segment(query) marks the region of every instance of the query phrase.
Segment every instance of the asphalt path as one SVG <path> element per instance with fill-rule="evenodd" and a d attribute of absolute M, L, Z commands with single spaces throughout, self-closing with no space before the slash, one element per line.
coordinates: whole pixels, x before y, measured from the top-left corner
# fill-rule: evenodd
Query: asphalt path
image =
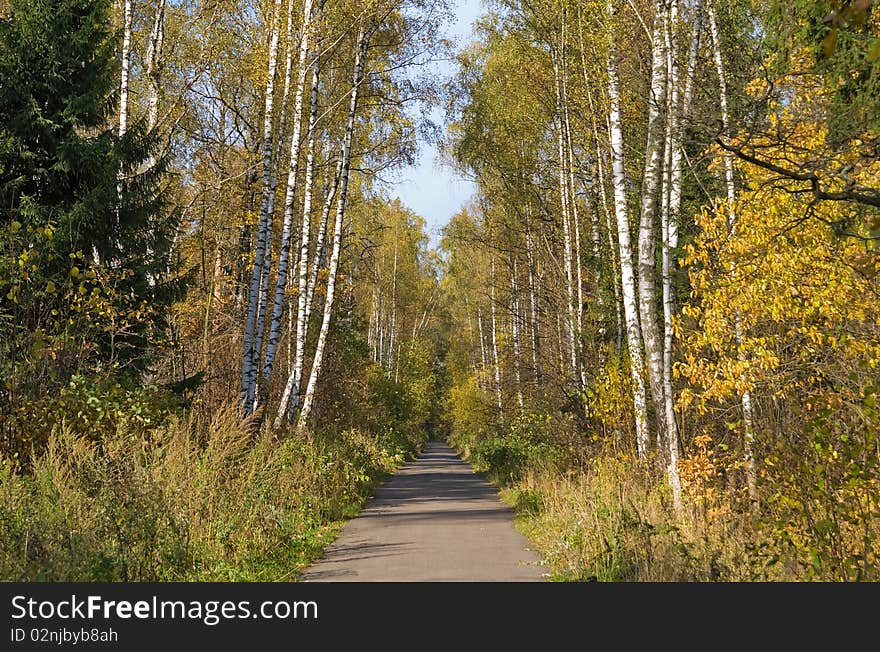
<path fill-rule="evenodd" d="M 538 556 L 528 548 L 528 540 L 513 527 L 513 510 L 500 500 L 494 487 L 479 476 L 445 443 L 434 441 L 427 444 L 422 454 L 399 471 L 377 491 L 358 516 L 351 520 L 327 549 L 323 557 L 303 574 L 301 581 L 323 582 L 420 581 L 468 581 L 501 582 L 542 581 L 546 570 L 540 565 Z"/>

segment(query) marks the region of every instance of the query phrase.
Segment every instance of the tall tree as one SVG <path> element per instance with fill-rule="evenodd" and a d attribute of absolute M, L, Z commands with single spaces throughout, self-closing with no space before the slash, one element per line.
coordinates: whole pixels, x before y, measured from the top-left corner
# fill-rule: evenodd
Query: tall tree
<path fill-rule="evenodd" d="M 140 119 L 132 121 L 117 115 L 120 62 L 115 55 L 118 42 L 110 20 L 110 2 L 103 0 L 56 0 L 38 3 L 13 1 L 9 16 L 0 23 L 0 150 L 0 224 L 9 239 L 5 246 L 24 255 L 28 265 L 2 275 L 2 312 L 12 315 L 12 343 L 37 332 L 53 339 L 57 364 L 50 375 L 57 380 L 95 358 L 140 370 L 147 366 L 148 345 L 166 323 L 166 308 L 178 289 L 168 278 L 170 245 L 175 216 L 160 185 L 168 161 L 162 158 L 152 168 L 143 165 L 154 152 L 157 142 Z M 78 354 L 66 350 L 72 345 Z"/>

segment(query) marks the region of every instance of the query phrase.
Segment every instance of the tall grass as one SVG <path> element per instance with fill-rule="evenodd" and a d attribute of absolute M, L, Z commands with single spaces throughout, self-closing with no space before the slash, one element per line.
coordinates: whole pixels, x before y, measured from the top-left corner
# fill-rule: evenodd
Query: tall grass
<path fill-rule="evenodd" d="M 468 459 L 502 489 L 502 496 L 517 509 L 517 524 L 541 554 L 554 579 L 562 581 L 739 581 L 880 580 L 880 512 L 876 508 L 876 488 L 871 482 L 840 484 L 832 494 L 806 490 L 815 479 L 803 472 L 798 476 L 803 482 L 790 488 L 767 472 L 764 485 L 776 489 L 762 505 L 752 506 L 745 487 L 730 482 L 732 474 L 715 455 L 708 439 L 699 437 L 693 450 L 679 464 L 683 485 L 683 508 L 674 510 L 671 492 L 652 462 L 639 462 L 632 453 L 616 451 L 613 446 L 574 444 L 563 432 L 546 427 L 545 419 L 529 415 L 512 419 L 497 436 L 471 439 L 465 447 L 453 436 L 454 444 L 471 452 Z M 836 521 L 822 516 L 830 512 Z"/>
<path fill-rule="evenodd" d="M 241 421 L 233 405 L 216 410 L 210 418 L 173 416 L 148 437 L 121 432 L 96 441 L 85 433 L 62 427 L 52 436 L 45 450 L 34 457 L 29 473 L 15 472 L 11 459 L 0 462 L 0 577 L 6 580 L 90 581 L 237 580 L 273 581 L 293 579 L 331 540 L 344 519 L 355 514 L 377 480 L 397 467 L 423 443 L 390 430 L 374 435 L 355 429 L 319 432 L 310 438 L 276 438 L 267 428 L 257 429 L 250 423 Z"/>
<path fill-rule="evenodd" d="M 783 565 L 771 564 L 770 546 L 750 518 L 719 503 L 712 506 L 692 500 L 682 513 L 675 514 L 668 490 L 631 458 L 599 457 L 584 468 L 563 473 L 546 468 L 528 468 L 520 481 L 505 490 L 506 497 L 517 506 L 520 526 L 541 551 L 555 579 L 566 581 L 731 581 L 787 579 Z"/>

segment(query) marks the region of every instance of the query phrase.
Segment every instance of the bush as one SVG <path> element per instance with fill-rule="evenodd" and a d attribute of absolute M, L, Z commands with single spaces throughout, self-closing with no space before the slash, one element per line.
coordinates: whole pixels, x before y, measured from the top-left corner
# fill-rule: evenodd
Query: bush
<path fill-rule="evenodd" d="M 60 391 L 29 399 L 23 397 L 0 412 L 0 453 L 20 464 L 26 464 L 31 452 L 42 452 L 54 431 L 63 430 L 80 434 L 88 440 L 98 443 L 114 438 L 119 433 L 124 432 L 131 436 L 146 437 L 169 417 L 179 405 L 177 398 L 169 391 L 157 386 L 142 386 L 124 374 L 112 372 L 97 376 L 74 375 Z"/>
<path fill-rule="evenodd" d="M 479 442 L 471 453 L 471 460 L 478 471 L 488 473 L 493 480 L 501 484 L 508 484 L 519 480 L 526 469 L 533 467 L 545 467 L 558 468 L 568 460 L 568 451 L 558 443 L 552 440 L 550 428 L 551 424 L 551 416 L 540 413 L 526 413 L 515 417 L 510 423 L 504 435 L 490 437 Z"/>

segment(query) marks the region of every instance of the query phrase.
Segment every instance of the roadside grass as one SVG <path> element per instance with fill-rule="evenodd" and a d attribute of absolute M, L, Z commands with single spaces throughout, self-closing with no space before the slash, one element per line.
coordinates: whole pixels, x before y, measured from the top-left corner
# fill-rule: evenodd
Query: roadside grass
<path fill-rule="evenodd" d="M 577 448 L 543 440 L 536 447 L 527 436 L 515 432 L 470 444 L 467 459 L 500 489 L 501 497 L 516 510 L 515 524 L 542 557 L 553 581 L 651 581 L 655 582 L 836 580 L 852 578 L 866 580 L 880 578 L 876 563 L 878 520 L 861 521 L 861 539 L 841 529 L 830 546 L 809 529 L 809 524 L 776 503 L 769 503 L 756 512 L 749 509 L 745 490 L 718 483 L 715 477 L 688 463 L 682 464 L 683 509 L 676 513 L 667 483 L 658 481 L 653 468 L 628 455 L 594 449 L 589 458 L 577 455 Z M 845 550 L 836 559 L 828 553 L 836 548 Z M 847 565 L 852 557 L 861 561 L 858 568 Z"/>
<path fill-rule="evenodd" d="M 206 418 L 173 416 L 147 437 L 122 433 L 98 440 L 68 428 L 57 430 L 42 453 L 35 456 L 27 473 L 15 472 L 11 460 L 0 461 L 0 576 L 5 580 L 32 581 L 292 581 L 321 554 L 347 520 L 354 516 L 375 487 L 421 447 L 422 440 L 389 430 L 376 434 L 356 430 L 323 430 L 307 438 L 277 437 L 268 429 L 241 422 L 232 404 Z"/>
<path fill-rule="evenodd" d="M 769 555 L 762 554 L 769 546 L 754 545 L 760 535 L 747 518 L 725 511 L 725 517 L 694 504 L 681 515 L 674 514 L 665 486 L 661 488 L 632 460 L 608 457 L 595 460 L 586 467 L 572 466 L 564 469 L 538 463 L 524 469 L 516 480 L 501 481 L 489 470 L 488 475 L 500 489 L 501 498 L 516 510 L 515 525 L 532 543 L 550 572 L 550 581 L 732 581 L 784 579 L 777 568 L 768 567 Z"/>

